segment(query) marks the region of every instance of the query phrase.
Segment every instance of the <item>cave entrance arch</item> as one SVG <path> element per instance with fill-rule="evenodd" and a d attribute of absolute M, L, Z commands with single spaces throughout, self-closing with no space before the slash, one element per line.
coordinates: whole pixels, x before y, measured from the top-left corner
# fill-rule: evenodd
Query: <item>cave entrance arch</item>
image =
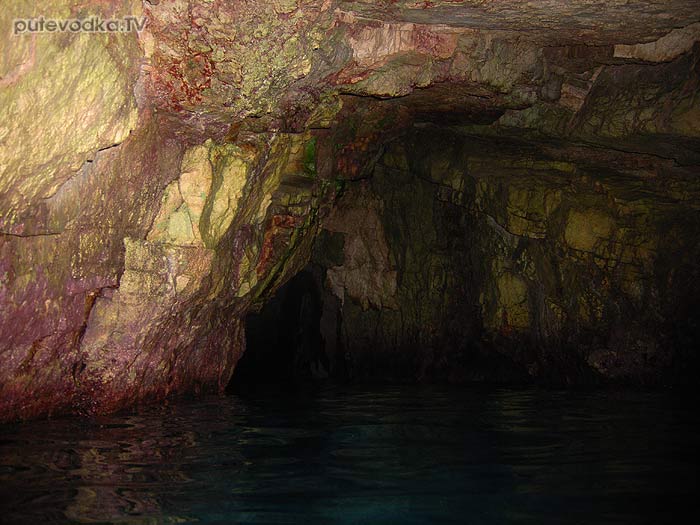
<path fill-rule="evenodd" d="M 670 167 L 663 157 L 644 156 L 644 170 L 637 155 L 609 147 L 512 132 L 484 133 L 506 110 L 504 101 L 445 84 L 439 85 L 391 101 L 349 95 L 337 125 L 316 132 L 317 177 L 342 187 L 320 218 L 308 266 L 279 290 L 260 311 L 247 317 L 248 348 L 232 379 L 230 389 L 238 383 L 291 384 L 301 379 L 337 378 L 375 381 L 504 382 L 540 382 L 562 385 L 603 381 L 658 382 L 688 376 L 675 357 L 688 338 L 678 327 L 681 305 L 694 305 L 700 225 L 697 214 L 671 205 L 673 186 L 649 182 L 648 170 L 662 171 L 682 185 L 683 169 Z"/>
<path fill-rule="evenodd" d="M 330 367 L 325 351 L 325 342 L 321 334 L 320 325 L 323 307 L 318 277 L 314 275 L 313 271 L 309 266 L 296 274 L 256 311 L 249 313 L 245 318 L 246 340 L 246 350 L 236 367 L 227 390 L 233 393 L 249 393 L 261 391 L 298 389 L 306 387 L 328 378 Z"/>

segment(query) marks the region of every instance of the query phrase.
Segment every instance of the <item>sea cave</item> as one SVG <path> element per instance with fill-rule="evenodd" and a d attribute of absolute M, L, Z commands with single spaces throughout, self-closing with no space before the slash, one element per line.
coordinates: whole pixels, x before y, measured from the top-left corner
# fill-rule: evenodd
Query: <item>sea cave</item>
<path fill-rule="evenodd" d="M 700 421 L 694 408 L 700 334 L 700 11 L 696 0 L 562 1 L 456 0 L 53 0 L 9 2 L 0 15 L 0 387 L 0 519 L 14 522 L 431 523 L 624 523 L 669 520 L 698 488 L 698 475 L 677 457 L 697 448 Z M 193 496 L 167 499 L 184 478 L 197 487 Z M 265 497 L 268 479 L 287 480 Z M 486 493 L 491 503 L 464 503 Z M 484 485 L 467 465 L 480 465 Z"/>

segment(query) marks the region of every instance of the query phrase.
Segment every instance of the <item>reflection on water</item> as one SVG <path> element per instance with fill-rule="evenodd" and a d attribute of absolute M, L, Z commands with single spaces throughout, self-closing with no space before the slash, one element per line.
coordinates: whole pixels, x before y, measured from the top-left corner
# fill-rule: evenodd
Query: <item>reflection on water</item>
<path fill-rule="evenodd" d="M 672 523 L 684 508 L 692 508 L 699 481 L 696 470 L 698 411 L 666 395 L 635 392 L 556 392 L 536 390 L 454 390 L 405 387 L 374 389 L 330 389 L 313 397 L 278 395 L 252 400 L 229 397 L 148 409 L 89 422 L 73 419 L 27 423 L 0 427 L 0 523 L 110 522 L 133 523 L 476 523 Z"/>

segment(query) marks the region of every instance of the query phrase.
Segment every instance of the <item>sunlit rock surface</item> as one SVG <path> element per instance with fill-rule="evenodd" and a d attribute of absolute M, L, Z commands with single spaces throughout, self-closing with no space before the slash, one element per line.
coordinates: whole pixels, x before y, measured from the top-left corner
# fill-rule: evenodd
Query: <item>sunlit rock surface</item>
<path fill-rule="evenodd" d="M 696 1 L 570 2 L 273 0 L 261 2 L 55 0 L 7 4 L 0 15 L 0 351 L 0 421 L 66 412 L 97 413 L 188 391 L 222 391 L 244 349 L 244 319 L 315 256 L 325 261 L 329 294 L 349 331 L 342 360 L 352 361 L 356 375 L 420 379 L 535 378 L 567 383 L 591 377 L 639 382 L 671 381 L 689 359 L 680 349 L 697 333 L 698 174 L 700 139 L 698 12 Z M 142 33 L 12 35 L 12 19 L 146 16 Z M 329 238 L 338 253 L 317 254 Z"/>

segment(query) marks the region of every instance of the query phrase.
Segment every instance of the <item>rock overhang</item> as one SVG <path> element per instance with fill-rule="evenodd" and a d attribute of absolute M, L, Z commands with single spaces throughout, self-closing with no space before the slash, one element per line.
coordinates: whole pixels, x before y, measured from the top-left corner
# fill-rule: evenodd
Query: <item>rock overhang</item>
<path fill-rule="evenodd" d="M 98 61 L 112 78 L 97 106 L 84 96 L 94 120 L 79 148 L 59 139 L 57 124 L 40 140 L 24 142 L 40 149 L 41 164 L 48 151 L 62 169 L 58 180 L 31 169 L 16 186 L 14 175 L 2 177 L 0 296 L 3 302 L 3 357 L 9 364 L 1 379 L 4 418 L 31 416 L 57 411 L 103 411 L 184 391 L 221 389 L 243 349 L 241 318 L 307 263 L 321 222 L 348 181 L 368 178 L 389 144 L 423 129 L 440 138 L 440 128 L 451 128 L 444 141 L 424 140 L 426 146 L 445 147 L 454 133 L 533 157 L 558 172 L 567 163 L 610 172 L 611 184 L 629 188 L 618 195 L 636 197 L 638 180 L 666 181 L 668 197 L 692 208 L 698 161 L 698 19 L 695 2 L 612 2 L 358 1 L 176 2 L 124 2 L 109 14 L 143 11 L 149 23 L 143 33 L 106 38 L 88 49 L 90 35 L 81 35 L 63 50 L 52 35 L 42 35 L 60 65 Z M 31 37 L 6 42 L 32 76 Z M 605 232 L 578 236 L 571 230 L 567 239 L 579 247 L 587 247 Z M 18 118 L 7 124 L 10 135 L 18 138 L 32 126 Z M 96 80 L 88 75 L 67 94 L 92 93 Z M 46 103 L 67 90 L 55 74 L 56 85 L 45 87 Z M 500 286 L 522 292 L 521 279 L 505 273 Z M 24 148 L 5 152 L 6 166 L 23 161 Z M 11 103 L 27 95 L 3 84 L 0 88 Z M 86 3 L 85 11 L 107 9 L 103 3 Z M 472 161 L 474 172 L 496 168 Z M 32 328 L 18 329 L 16 319 L 25 320 Z M 581 222 L 575 213 L 566 224 Z M 505 166 L 515 171 L 534 166 Z M 613 358 L 603 352 L 600 363 Z"/>

